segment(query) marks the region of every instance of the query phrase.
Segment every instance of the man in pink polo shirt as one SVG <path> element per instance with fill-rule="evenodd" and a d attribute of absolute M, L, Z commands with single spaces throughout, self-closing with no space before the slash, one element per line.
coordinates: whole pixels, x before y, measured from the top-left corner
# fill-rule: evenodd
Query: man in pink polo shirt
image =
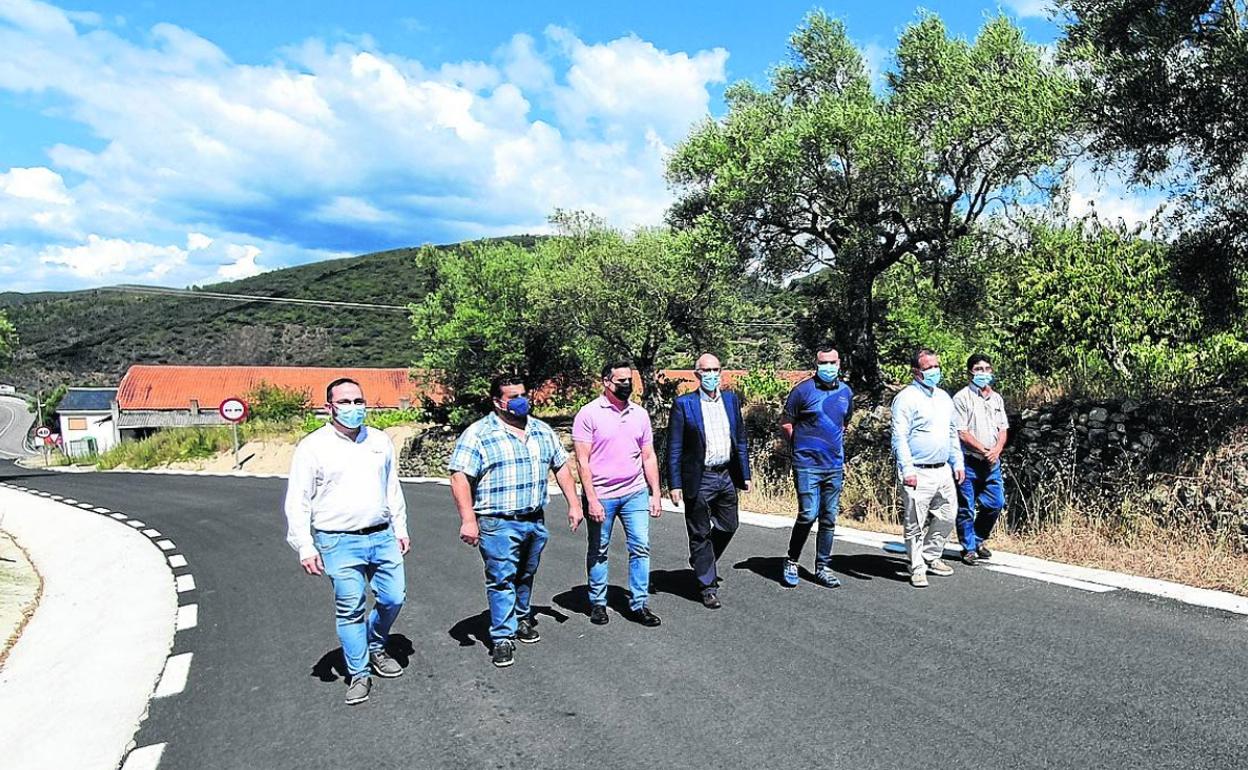
<path fill-rule="evenodd" d="M 609 621 L 606 609 L 609 544 L 614 522 L 619 519 L 624 527 L 629 554 L 630 618 L 647 627 L 657 627 L 662 622 L 647 606 L 649 591 L 649 517 L 659 517 L 662 513 L 657 459 L 653 447 L 650 418 L 645 409 L 629 400 L 632 392 L 632 367 L 627 361 L 605 365 L 602 371 L 603 395 L 581 408 L 575 417 L 572 434 L 583 492 L 588 534 L 587 569 L 592 624 L 602 625 Z"/>

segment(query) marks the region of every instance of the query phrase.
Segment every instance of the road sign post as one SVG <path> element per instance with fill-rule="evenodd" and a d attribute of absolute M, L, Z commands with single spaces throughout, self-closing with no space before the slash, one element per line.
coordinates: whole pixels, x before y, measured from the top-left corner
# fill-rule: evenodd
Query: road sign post
<path fill-rule="evenodd" d="M 50 464 L 49 451 L 51 430 L 44 425 L 40 425 L 35 432 L 36 437 L 40 440 L 43 448 L 43 453 L 45 468 Z"/>
<path fill-rule="evenodd" d="M 224 419 L 231 423 L 232 430 L 234 461 L 234 469 L 238 470 L 241 466 L 239 456 L 240 448 L 238 428 L 239 424 L 246 420 L 249 413 L 249 405 L 240 398 L 227 398 L 219 405 L 219 412 Z"/>

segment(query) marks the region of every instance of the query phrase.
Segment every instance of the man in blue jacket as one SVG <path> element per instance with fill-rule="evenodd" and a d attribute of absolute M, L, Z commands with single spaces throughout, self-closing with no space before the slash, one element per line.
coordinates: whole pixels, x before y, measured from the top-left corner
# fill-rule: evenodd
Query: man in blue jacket
<path fill-rule="evenodd" d="M 738 489 L 749 490 L 751 478 L 745 429 L 737 394 L 720 389 L 721 364 L 716 357 L 708 353 L 698 359 L 695 372 L 700 384 L 697 391 L 677 397 L 673 405 L 669 421 L 668 467 L 672 501 L 678 505 L 684 500 L 690 545 L 690 561 L 701 591 L 703 605 L 712 610 L 722 606 L 717 594 L 718 577 L 716 564 L 738 527 Z"/>

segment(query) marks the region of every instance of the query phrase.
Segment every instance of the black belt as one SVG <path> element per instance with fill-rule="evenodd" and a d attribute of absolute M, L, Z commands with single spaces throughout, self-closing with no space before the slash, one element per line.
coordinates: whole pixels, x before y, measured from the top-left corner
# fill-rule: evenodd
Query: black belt
<path fill-rule="evenodd" d="M 349 535 L 368 535 L 378 533 L 384 531 L 389 528 L 390 523 L 385 523 L 357 530 L 334 531 L 317 529 L 316 532 L 324 534 Z"/>
<path fill-rule="evenodd" d="M 705 472 L 720 473 L 729 470 L 730 464 L 728 463 L 712 466 L 705 466 Z"/>
<path fill-rule="evenodd" d="M 941 468 L 948 467 L 948 463 L 941 463 L 937 464 L 916 464 L 915 467 L 922 469 L 937 469 Z"/>
<path fill-rule="evenodd" d="M 537 520 L 543 518 L 544 514 L 544 509 L 536 509 L 538 510 L 526 513 L 492 514 L 479 514 L 477 518 L 494 518 L 512 521 L 518 521 Z"/>

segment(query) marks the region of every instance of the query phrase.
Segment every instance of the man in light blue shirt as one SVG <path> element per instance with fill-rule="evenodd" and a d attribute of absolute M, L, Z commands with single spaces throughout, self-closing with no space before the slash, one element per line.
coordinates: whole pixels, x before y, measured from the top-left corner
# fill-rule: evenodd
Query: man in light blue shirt
<path fill-rule="evenodd" d="M 928 587 L 927 573 L 943 576 L 952 574 L 953 569 L 941 560 L 945 542 L 953 527 L 957 509 L 957 486 L 964 479 L 964 465 L 952 400 L 949 395 L 938 387 L 941 377 L 939 358 L 934 351 L 924 348 L 916 352 L 911 361 L 913 381 L 899 392 L 892 402 L 892 448 L 902 489 L 905 512 L 904 525 L 911 584 L 918 589 Z"/>

